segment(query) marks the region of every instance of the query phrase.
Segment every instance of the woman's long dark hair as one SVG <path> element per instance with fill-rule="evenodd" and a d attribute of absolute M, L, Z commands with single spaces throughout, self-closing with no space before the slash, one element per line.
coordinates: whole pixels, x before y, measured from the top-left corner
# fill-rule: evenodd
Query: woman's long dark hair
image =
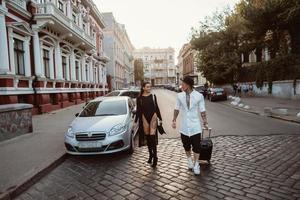
<path fill-rule="evenodd" d="M 152 84 L 149 82 L 143 82 L 141 86 L 141 88 L 139 96 L 140 98 L 144 92 L 144 89 L 143 88 L 148 84 Z"/>

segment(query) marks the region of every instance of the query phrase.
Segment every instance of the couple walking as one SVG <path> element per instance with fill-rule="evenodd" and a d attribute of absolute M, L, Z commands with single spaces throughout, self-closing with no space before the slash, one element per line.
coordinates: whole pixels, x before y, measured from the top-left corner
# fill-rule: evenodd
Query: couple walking
<path fill-rule="evenodd" d="M 188 168 L 193 171 L 196 176 L 200 174 L 199 156 L 200 154 L 200 147 L 202 128 L 199 113 L 200 113 L 203 123 L 204 128 L 208 128 L 207 120 L 206 116 L 204 99 L 203 95 L 193 89 L 194 83 L 193 79 L 188 76 L 182 79 L 182 92 L 177 95 L 176 104 L 174 111 L 174 114 L 171 127 L 176 128 L 176 120 L 180 112 L 182 112 L 182 118 L 180 128 L 181 140 L 186 153 Z M 136 123 L 139 119 L 139 145 L 143 146 L 147 144 L 149 152 L 149 157 L 148 164 L 152 163 L 152 167 L 156 167 L 158 162 L 157 151 L 158 138 L 157 135 L 157 127 L 162 124 L 162 119 L 155 95 L 151 94 L 151 85 L 148 81 L 142 84 L 140 96 L 137 99 L 137 114 L 135 120 Z M 192 150 L 194 154 L 194 159 L 192 159 Z"/>

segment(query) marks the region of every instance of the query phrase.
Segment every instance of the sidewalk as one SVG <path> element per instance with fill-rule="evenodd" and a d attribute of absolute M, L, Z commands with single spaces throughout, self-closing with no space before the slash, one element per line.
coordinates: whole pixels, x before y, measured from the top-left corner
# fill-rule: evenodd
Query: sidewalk
<path fill-rule="evenodd" d="M 297 114 L 300 113 L 300 100 L 295 100 L 285 99 L 270 97 L 242 97 L 238 103 L 237 105 L 232 105 L 231 102 L 235 101 L 234 96 L 233 99 L 229 98 L 230 102 L 228 100 L 227 104 L 229 104 L 241 110 L 250 112 L 255 113 L 261 115 L 267 116 L 284 120 L 293 122 L 300 123 L 300 117 L 297 117 Z M 238 105 L 243 104 L 243 107 Z M 248 108 L 244 106 L 249 106 L 249 108 Z"/>
<path fill-rule="evenodd" d="M 28 134 L 5 141 L 0 143 L 0 197 L 1 199 L 1 193 L 7 192 L 8 188 L 11 191 L 21 186 L 20 184 L 24 183 L 32 178 L 32 177 L 60 159 L 65 155 L 64 142 L 64 134 L 69 124 L 74 118 L 74 114 L 80 111 L 84 104 L 81 104 L 73 106 L 67 108 L 52 112 L 48 114 L 33 116 L 33 133 Z"/>

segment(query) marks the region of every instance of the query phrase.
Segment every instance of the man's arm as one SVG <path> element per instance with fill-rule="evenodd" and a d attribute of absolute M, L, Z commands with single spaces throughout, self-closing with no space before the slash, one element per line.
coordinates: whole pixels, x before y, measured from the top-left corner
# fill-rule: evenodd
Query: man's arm
<path fill-rule="evenodd" d="M 175 109 L 174 112 L 172 123 L 172 128 L 175 129 L 176 127 L 176 120 L 179 114 L 179 110 Z"/>
<path fill-rule="evenodd" d="M 207 128 L 208 128 L 208 125 L 207 118 L 205 110 L 204 112 L 201 112 L 201 115 L 204 127 Z"/>
<path fill-rule="evenodd" d="M 179 110 L 176 110 L 175 108 L 173 118 L 173 122 L 176 122 L 176 120 L 179 114 Z"/>

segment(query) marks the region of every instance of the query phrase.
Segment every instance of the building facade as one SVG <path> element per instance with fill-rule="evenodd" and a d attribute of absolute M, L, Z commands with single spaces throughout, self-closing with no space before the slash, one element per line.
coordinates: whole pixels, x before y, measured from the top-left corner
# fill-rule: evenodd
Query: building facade
<path fill-rule="evenodd" d="M 175 51 L 172 47 L 161 49 L 154 49 L 147 47 L 144 48 L 135 50 L 134 53 L 134 58 L 137 59 L 142 59 L 144 66 L 144 75 L 145 81 L 148 81 L 157 86 L 162 85 L 168 85 L 166 84 L 172 85 L 176 84 L 176 67 L 174 63 L 174 59 Z"/>
<path fill-rule="evenodd" d="M 0 104 L 23 103 L 34 104 L 33 113 L 42 113 L 80 103 L 101 95 L 107 90 L 106 75 L 106 63 L 110 60 L 104 56 L 102 45 L 104 24 L 102 16 L 94 4 L 91 0 L 0 0 L 0 61 Z"/>
<path fill-rule="evenodd" d="M 108 68 L 108 74 L 110 75 L 113 89 L 119 89 L 123 88 L 128 87 L 133 84 L 133 58 L 132 54 L 134 47 L 131 42 L 125 28 L 125 25 L 118 23 L 115 19 L 112 13 L 102 13 L 105 22 L 107 26 L 104 30 L 104 50 L 107 54 L 110 59 L 110 61 L 107 66 Z"/>
<path fill-rule="evenodd" d="M 185 43 L 187 44 L 184 44 L 179 53 L 178 57 L 178 67 L 180 72 L 179 73 L 179 77 L 189 76 L 193 77 L 196 86 L 197 85 L 204 85 L 206 82 L 206 80 L 201 73 L 197 70 L 196 61 L 196 56 L 197 52 L 191 48 L 191 47 L 190 43 Z"/>

